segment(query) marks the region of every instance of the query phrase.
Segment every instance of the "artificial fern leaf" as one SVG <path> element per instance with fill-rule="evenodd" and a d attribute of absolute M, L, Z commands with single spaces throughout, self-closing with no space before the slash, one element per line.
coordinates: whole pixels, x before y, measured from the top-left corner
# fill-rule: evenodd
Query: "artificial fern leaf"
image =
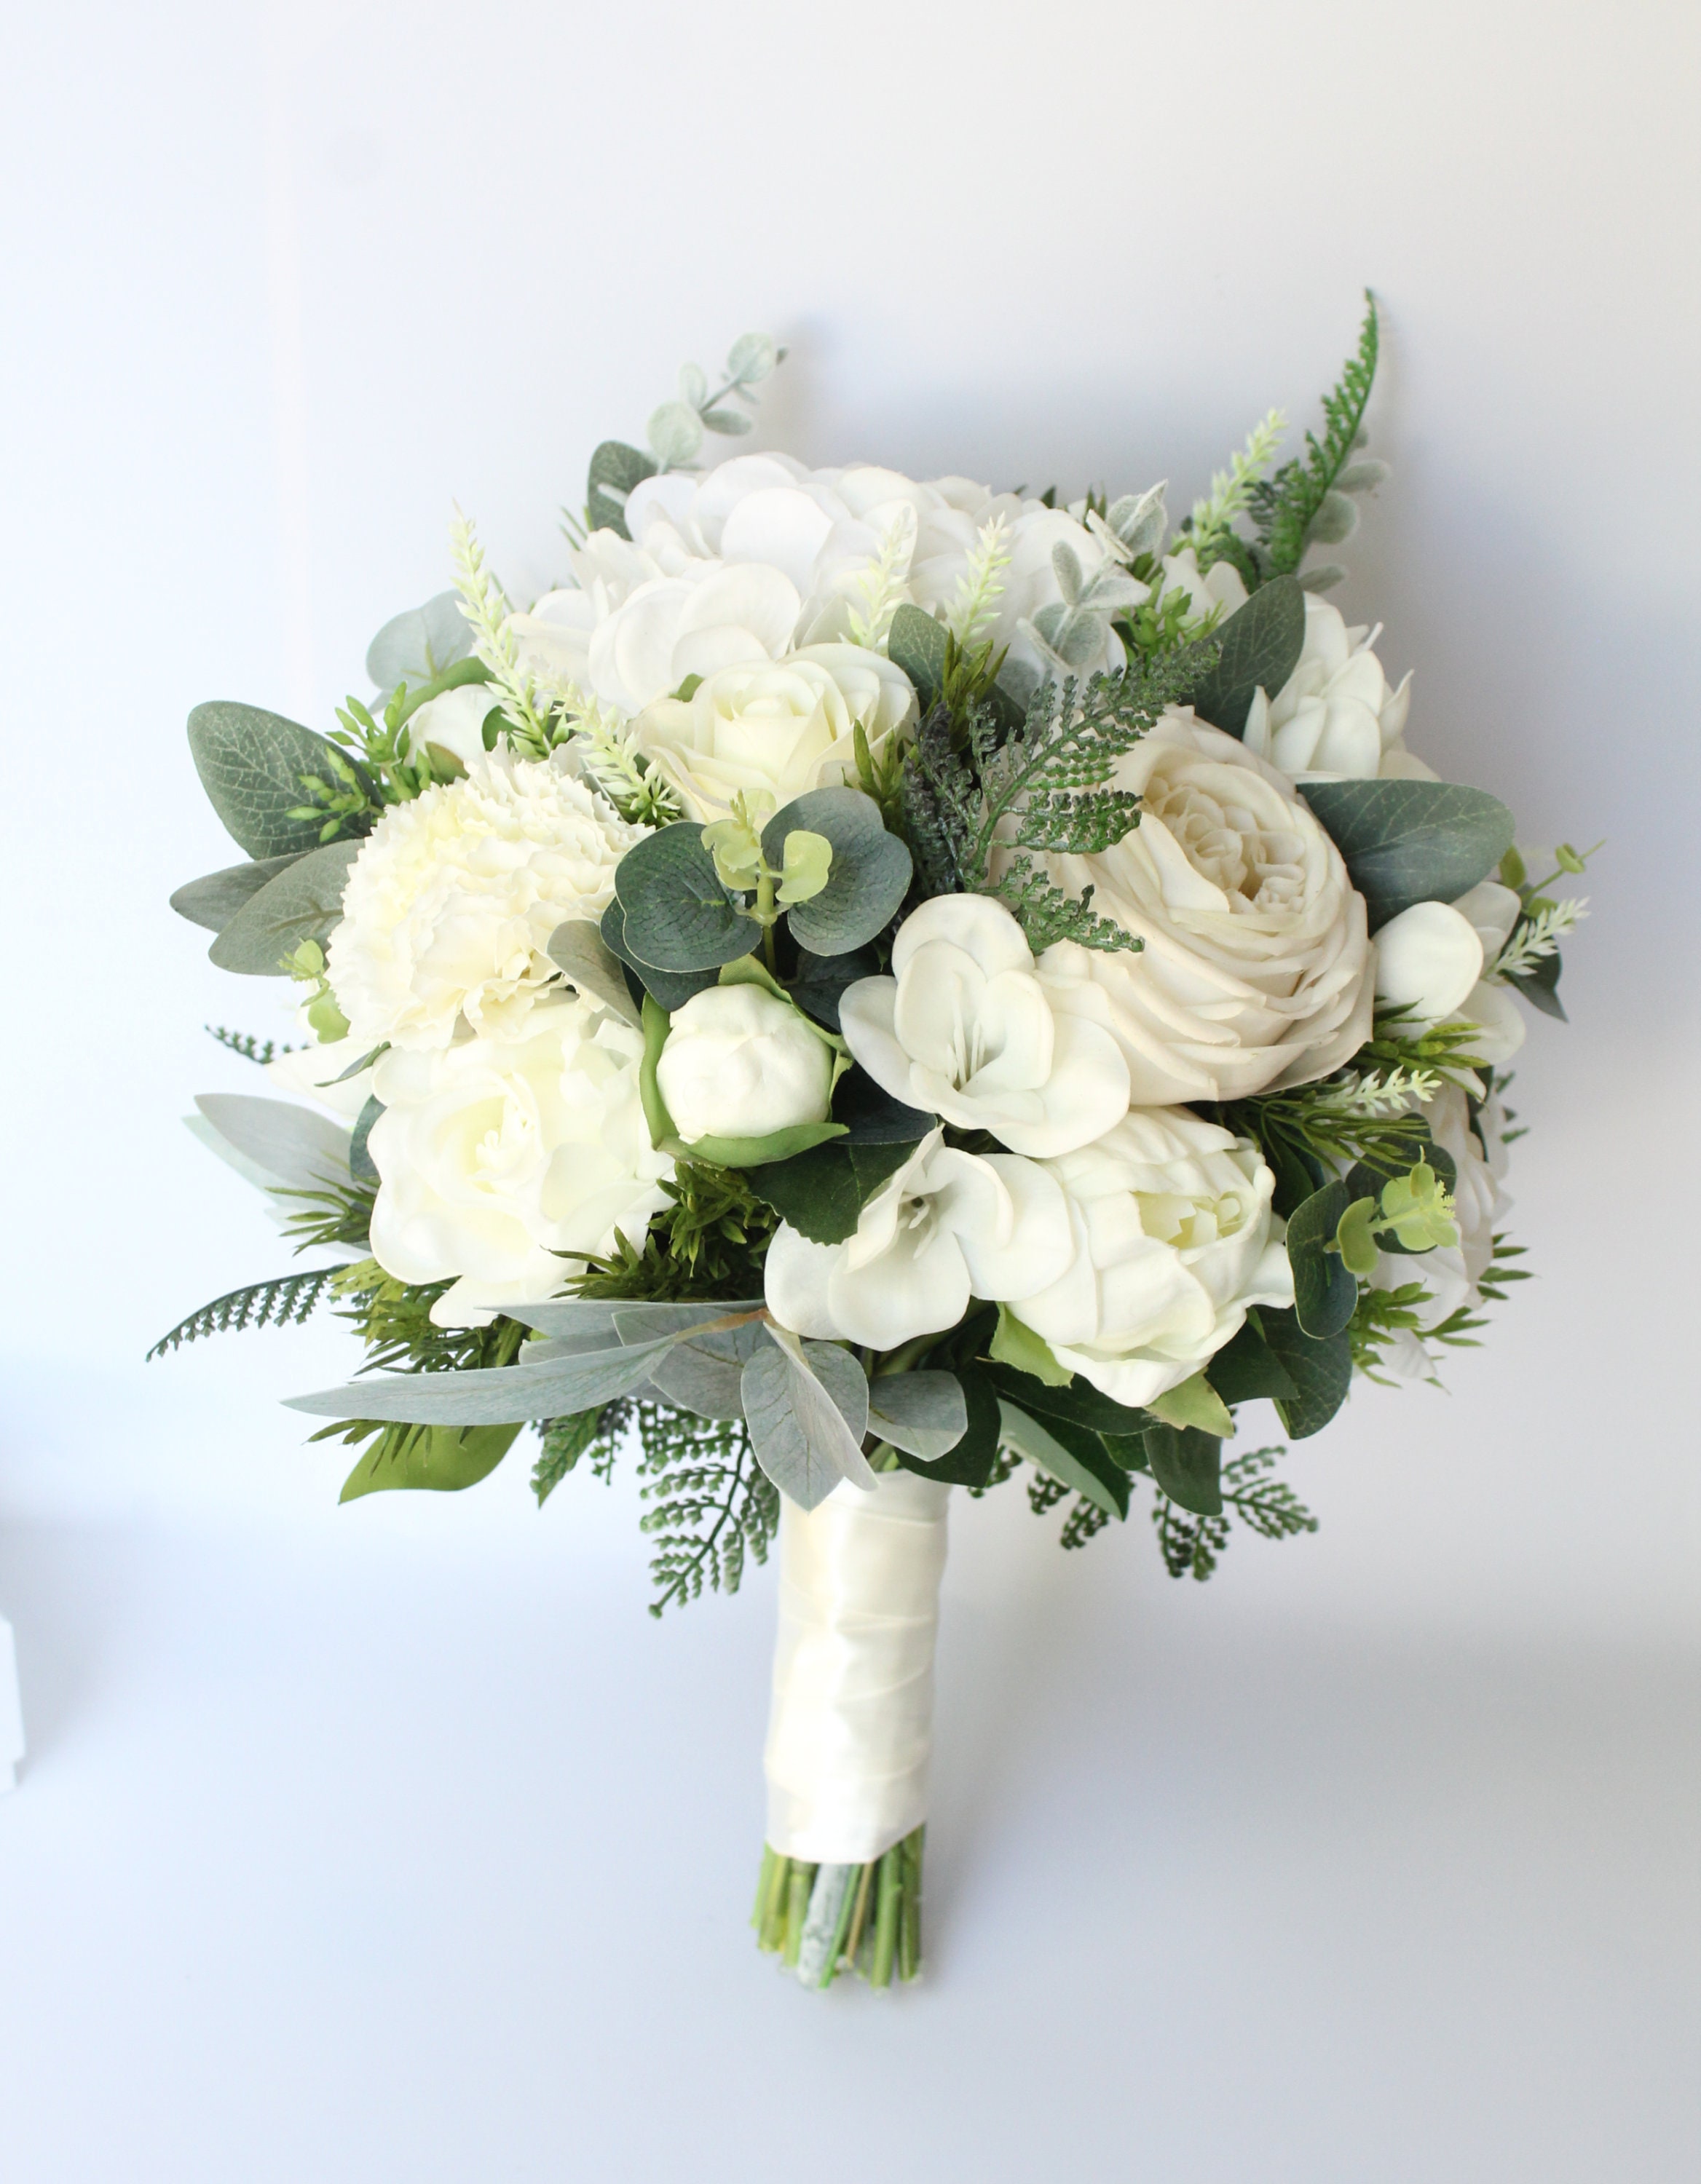
<path fill-rule="evenodd" d="M 328 1292 L 344 1268 L 332 1267 L 290 1275 L 229 1293 L 199 1309 L 160 1339 L 146 1354 L 149 1361 L 188 1342 L 218 1333 L 304 1322 Z"/>
<path fill-rule="evenodd" d="M 1367 308 L 1357 352 L 1348 360 L 1335 388 L 1322 398 L 1325 427 L 1322 438 L 1308 432 L 1306 457 L 1292 459 L 1268 480 L 1260 480 L 1250 488 L 1246 501 L 1258 534 L 1255 555 L 1263 578 L 1296 571 L 1305 554 L 1314 524 L 1358 446 L 1378 359 L 1379 324 L 1374 299 L 1367 291 Z"/>

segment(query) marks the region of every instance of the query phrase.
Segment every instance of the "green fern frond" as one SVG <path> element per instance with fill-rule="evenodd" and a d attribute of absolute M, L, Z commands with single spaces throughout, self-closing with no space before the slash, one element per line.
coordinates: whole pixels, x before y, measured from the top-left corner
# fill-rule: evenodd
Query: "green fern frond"
<path fill-rule="evenodd" d="M 1251 483 L 1245 499 L 1257 529 L 1255 556 L 1264 577 L 1297 571 L 1307 550 L 1313 526 L 1357 448 L 1378 360 L 1379 323 L 1374 299 L 1367 290 L 1365 315 L 1356 354 L 1346 364 L 1336 387 L 1323 398 L 1325 431 L 1321 439 L 1308 432 L 1306 456 L 1289 460 L 1271 478 Z"/>
<path fill-rule="evenodd" d="M 148 1362 L 191 1341 L 219 1333 L 304 1322 L 325 1295 L 334 1291 L 336 1277 L 345 1270 L 337 1266 L 293 1274 L 233 1291 L 200 1308 L 164 1336 L 146 1353 Z"/>
<path fill-rule="evenodd" d="M 298 1050 L 292 1046 L 279 1046 L 270 1039 L 259 1042 L 254 1034 L 234 1033 L 223 1027 L 203 1026 L 216 1042 L 243 1058 L 263 1067 L 279 1056 Z"/>
<path fill-rule="evenodd" d="M 756 1464 L 747 1429 L 741 1420 L 713 1420 L 666 1407 L 640 1402 L 636 1407 L 646 1510 L 640 1526 L 655 1544 L 650 1571 L 658 1591 L 649 1609 L 658 1618 L 668 1605 L 698 1599 L 705 1585 L 732 1594 L 739 1590 L 747 1554 L 763 1563 L 779 1520 L 779 1493 Z"/>
<path fill-rule="evenodd" d="M 1231 1519 L 1237 1519 L 1260 1537 L 1276 1540 L 1318 1531 L 1319 1522 L 1286 1483 L 1269 1476 L 1284 1449 L 1269 1446 L 1245 1453 L 1224 1464 L 1221 1474 L 1222 1513 L 1215 1516 L 1199 1515 L 1182 1510 L 1160 1490 L 1152 1513 L 1166 1569 L 1175 1580 L 1189 1576 L 1202 1583 L 1213 1574 L 1231 1535 Z"/>

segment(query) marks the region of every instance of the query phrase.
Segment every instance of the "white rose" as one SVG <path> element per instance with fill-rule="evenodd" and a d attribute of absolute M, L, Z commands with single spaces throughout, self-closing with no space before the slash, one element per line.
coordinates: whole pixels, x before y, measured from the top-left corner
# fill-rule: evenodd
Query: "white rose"
<path fill-rule="evenodd" d="M 1292 673 L 1273 698 L 1256 691 L 1246 727 L 1246 747 L 1297 781 L 1374 781 L 1378 777 L 1433 782 L 1435 775 L 1405 748 L 1406 714 L 1411 704 L 1411 676 L 1392 690 L 1372 647 L 1381 632 L 1362 624 L 1350 630 L 1340 609 L 1308 591 L 1305 597 L 1305 641 Z"/>
<path fill-rule="evenodd" d="M 1240 1329 L 1250 1305 L 1291 1305 L 1293 1293 L 1282 1223 L 1272 1215 L 1273 1176 L 1254 1145 L 1180 1109 L 1135 1109 L 1096 1144 L 1044 1164 L 1068 1198 L 1078 1245 L 1073 1264 L 1055 1284 L 1019 1303 L 1018 1317 L 1047 1341 L 1060 1362 L 1118 1402 L 1139 1407 L 1193 1376 Z"/>
<path fill-rule="evenodd" d="M 823 1122 L 828 1116 L 834 1067 L 834 1051 L 798 1010 L 752 983 L 712 987 L 693 996 L 674 1012 L 656 1067 L 657 1084 L 679 1137 L 689 1144 L 705 1136 L 761 1138 L 796 1124 Z"/>
<path fill-rule="evenodd" d="M 864 1207 L 855 1234 L 840 1245 L 816 1245 L 784 1224 L 771 1241 L 764 1268 L 767 1305 L 783 1325 L 804 1336 L 844 1340 L 887 1351 L 918 1335 L 947 1330 L 961 1320 L 972 1296 L 995 1301 L 1021 1300 L 1059 1278 L 1074 1252 L 1069 1216 L 1060 1186 L 1036 1163 L 1009 1155 L 973 1156 L 944 1146 L 942 1130 L 934 1130 Z"/>
<path fill-rule="evenodd" d="M 1424 1111 L 1434 1142 L 1451 1155 L 1456 1166 L 1453 1216 L 1459 1243 L 1415 1255 L 1381 1254 L 1368 1280 L 1373 1287 L 1386 1290 L 1418 1282 L 1426 1292 L 1426 1301 L 1418 1306 L 1419 1329 L 1397 1330 L 1380 1354 L 1380 1362 L 1405 1377 L 1432 1378 L 1436 1360 L 1424 1339 L 1458 1308 L 1478 1312 L 1484 1301 L 1479 1286 L 1492 1260 L 1495 1237 L 1512 1205 L 1501 1186 L 1508 1167 L 1503 1138 L 1505 1116 L 1497 1096 L 1478 1108 L 1474 1123 L 1465 1093 L 1456 1085 L 1443 1086 Z"/>
<path fill-rule="evenodd" d="M 361 1051 L 383 1042 L 421 1048 L 447 1046 L 463 1022 L 503 1036 L 523 1034 L 527 1011 L 560 974 L 545 951 L 556 926 L 566 919 L 598 919 L 612 899 L 615 866 L 646 831 L 624 823 L 600 796 L 571 775 L 568 753 L 544 761 L 520 761 L 500 751 L 473 760 L 466 777 L 388 809 L 362 847 L 351 871 L 327 958 L 332 986 Z"/>
<path fill-rule="evenodd" d="M 448 690 L 417 709 L 406 723 L 415 754 L 428 744 L 449 753 L 467 768 L 487 756 L 482 734 L 483 722 L 497 702 L 494 693 L 485 684 L 466 684 Z"/>
<path fill-rule="evenodd" d="M 1129 1074 L 1113 1037 L 1102 1028 L 1059 1007 L 1059 993 L 1040 973 L 1018 922 L 1001 904 L 983 894 L 939 896 L 924 903 L 900 927 L 892 951 L 893 976 L 859 980 L 840 999 L 840 1028 L 856 1060 L 891 1096 L 966 1129 L 985 1129 L 1017 1152 L 1036 1156 L 1063 1152 L 1097 1137 L 1127 1110 Z"/>
<path fill-rule="evenodd" d="M 1517 922 L 1521 906 L 1515 891 L 1486 880 L 1453 903 L 1423 902 L 1411 905 L 1385 924 L 1375 935 L 1375 990 L 1378 1000 L 1391 1006 L 1406 1006 L 1412 1012 L 1396 1027 L 1402 1033 L 1420 1034 L 1445 1021 L 1463 1019 L 1478 1026 L 1481 1035 L 1473 1043 L 1482 1061 L 1495 1065 L 1508 1060 L 1524 1042 L 1525 1023 L 1507 989 L 1481 976 Z"/>
<path fill-rule="evenodd" d="M 1094 911 L 1141 938 L 1141 951 L 1112 953 L 1062 942 L 1046 950 L 1040 970 L 1068 1007 L 1110 1028 L 1128 1060 L 1135 1106 L 1234 1099 L 1323 1077 L 1345 1062 L 1370 1034 L 1373 1000 L 1366 910 L 1331 839 L 1288 781 L 1237 740 L 1174 709 L 1115 765 L 1114 785 L 1144 798 L 1141 823 L 1099 855 L 1046 857 L 1051 877 L 1073 895 L 1092 885 Z"/>
<path fill-rule="evenodd" d="M 688 700 L 665 699 L 649 707 L 635 723 L 638 745 L 673 789 L 688 816 L 707 822 L 725 816 L 738 794 L 782 805 L 807 790 L 856 779 L 855 728 L 860 724 L 874 754 L 907 724 L 915 710 L 914 693 L 902 671 L 876 654 L 847 644 L 823 644 L 795 653 L 778 663 L 733 667 L 707 677 Z"/>
<path fill-rule="evenodd" d="M 653 1150 L 638 1086 L 642 1036 L 631 1027 L 577 998 L 559 997 L 533 1009 L 523 1037 L 499 1041 L 474 1037 L 435 1052 L 392 1049 L 374 1068 L 374 1091 L 383 1105 L 368 1145 L 382 1181 L 371 1223 L 372 1252 L 387 1272 L 408 1283 L 455 1282 L 431 1312 L 439 1325 L 482 1324 L 506 1305 L 553 1296 L 573 1268 L 562 1256 L 606 1256 L 620 1235 L 636 1245 L 666 1199 L 659 1186 L 672 1163 Z"/>

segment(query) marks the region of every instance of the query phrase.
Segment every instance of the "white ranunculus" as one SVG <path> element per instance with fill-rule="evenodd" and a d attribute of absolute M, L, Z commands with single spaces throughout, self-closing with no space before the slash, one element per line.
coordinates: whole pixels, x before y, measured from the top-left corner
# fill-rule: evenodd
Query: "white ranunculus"
<path fill-rule="evenodd" d="M 1016 1152 L 1038 1156 L 1065 1152 L 1098 1136 L 1127 1110 L 1129 1074 L 1114 1039 L 1104 1028 L 1060 1008 L 1058 994 L 1040 973 L 1016 918 L 988 895 L 938 896 L 921 905 L 900 927 L 891 956 L 893 975 L 857 981 L 840 999 L 841 1030 L 856 1061 L 891 1096 L 966 1129 L 985 1129 Z"/>
<path fill-rule="evenodd" d="M 1059 1281 L 1016 1306 L 1018 1318 L 1047 1341 L 1060 1362 L 1116 1401 L 1137 1408 L 1191 1378 L 1241 1328 L 1248 1306 L 1291 1304 L 1293 1291 L 1282 1223 L 1272 1214 L 1273 1176 L 1254 1145 L 1180 1109 L 1135 1109 L 1096 1144 L 1044 1164 L 1068 1197 L 1078 1245 L 1073 1263 Z"/>
<path fill-rule="evenodd" d="M 847 1340 L 887 1351 L 920 1334 L 945 1331 L 960 1321 L 972 1297 L 1018 1301 L 1062 1277 L 1075 1250 L 1068 1208 L 1060 1185 L 1037 1163 L 1010 1155 L 974 1156 L 944 1146 L 942 1130 L 935 1129 L 864 1207 L 856 1233 L 841 1245 L 816 1245 L 784 1223 L 770 1243 L 765 1265 L 765 1301 L 780 1323 L 802 1336 Z"/>
<path fill-rule="evenodd" d="M 855 729 L 861 725 L 873 754 L 907 726 L 915 710 L 915 695 L 904 673 L 884 657 L 851 644 L 832 644 L 807 648 L 777 662 L 730 667 L 707 677 L 688 700 L 663 699 L 648 707 L 636 722 L 637 744 L 677 794 L 687 816 L 707 822 L 727 816 L 736 794 L 780 806 L 811 788 L 856 782 Z"/>
<path fill-rule="evenodd" d="M 487 755 L 482 734 L 484 721 L 497 702 L 496 694 L 485 684 L 466 684 L 445 691 L 417 709 L 406 724 L 412 738 L 412 748 L 416 753 L 429 744 L 449 754 L 467 768 Z"/>
<path fill-rule="evenodd" d="M 1247 747 L 1298 782 L 1384 777 L 1435 779 L 1432 771 L 1407 750 L 1403 738 L 1408 710 L 1411 675 L 1392 689 L 1372 648 L 1380 629 L 1347 626 L 1337 608 L 1310 593 L 1305 598 L 1305 636 L 1300 658 L 1288 682 L 1273 696 L 1256 691 L 1243 734 Z"/>
<path fill-rule="evenodd" d="M 1109 952 L 1061 942 L 1046 951 L 1040 969 L 1066 1007 L 1108 1028 L 1128 1059 L 1135 1106 L 1234 1099 L 1323 1077 L 1347 1061 L 1370 1034 L 1373 1000 L 1366 910 L 1330 838 L 1285 777 L 1186 709 L 1172 709 L 1115 767 L 1114 786 L 1143 796 L 1143 818 L 1121 841 L 1097 855 L 1044 858 L 1053 879 L 1073 895 L 1093 886 L 1092 910 L 1141 939 L 1140 952 Z"/>
<path fill-rule="evenodd" d="M 1498 1066 L 1519 1050 L 1525 1038 L 1525 1022 L 1507 988 L 1482 977 L 1518 920 L 1521 906 L 1517 893 L 1495 882 L 1485 880 L 1450 905 L 1428 901 L 1412 905 L 1381 927 L 1375 939 L 1377 999 L 1390 1006 L 1408 1004 L 1413 1012 L 1397 1027 L 1403 1033 L 1421 1033 L 1444 1021 L 1464 1020 L 1480 1028 L 1474 1049 L 1485 1062 Z"/>
<path fill-rule="evenodd" d="M 679 1138 L 690 1145 L 704 1136 L 760 1138 L 797 1124 L 824 1122 L 828 1116 L 834 1067 L 834 1050 L 797 1009 L 752 983 L 711 987 L 693 996 L 675 1011 L 656 1066 L 657 1084 Z"/>
<path fill-rule="evenodd" d="M 328 972 L 340 1006 L 363 1050 L 387 1040 L 399 1047 L 446 1047 L 463 1022 L 503 1037 L 523 1033 L 528 1011 L 560 972 L 545 951 L 556 926 L 567 919 L 598 919 L 612 899 L 615 866 L 647 831 L 623 822 L 603 798 L 572 775 L 570 754 L 525 762 L 500 751 L 473 760 L 465 777 L 388 810 L 362 847 L 348 878 L 340 922 L 329 941 Z"/>
<path fill-rule="evenodd" d="M 614 1016 L 570 995 L 536 1005 L 520 1038 L 471 1038 L 436 1051 L 393 1048 L 374 1067 L 374 1092 L 383 1106 L 368 1143 L 382 1181 L 371 1223 L 372 1252 L 387 1272 L 406 1283 L 455 1282 L 431 1313 L 439 1325 L 482 1324 L 506 1305 L 553 1296 L 581 1257 L 607 1255 L 620 1235 L 636 1246 L 665 1200 L 660 1186 L 672 1162 L 653 1150 L 639 1089 L 642 1035 Z"/>
<path fill-rule="evenodd" d="M 1501 1187 L 1507 1171 L 1503 1111 L 1497 1096 L 1478 1108 L 1474 1122 L 1465 1092 L 1450 1084 L 1441 1089 L 1424 1111 L 1434 1141 L 1452 1156 L 1456 1166 L 1453 1216 L 1459 1243 L 1415 1255 L 1382 1253 L 1369 1279 L 1372 1286 L 1386 1290 L 1419 1282 L 1427 1292 L 1427 1302 L 1418 1306 L 1421 1329 L 1398 1330 L 1380 1354 L 1380 1362 L 1404 1377 L 1432 1378 L 1436 1360 L 1423 1337 L 1462 1306 L 1475 1312 L 1484 1303 L 1479 1285 L 1492 1259 L 1494 1239 L 1512 1205 Z"/>

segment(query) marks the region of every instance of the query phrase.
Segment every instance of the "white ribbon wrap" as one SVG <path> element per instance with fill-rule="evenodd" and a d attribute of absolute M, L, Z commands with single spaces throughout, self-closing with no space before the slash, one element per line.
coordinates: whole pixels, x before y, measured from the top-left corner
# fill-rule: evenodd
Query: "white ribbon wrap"
<path fill-rule="evenodd" d="M 778 1853 L 807 1862 L 847 1865 L 870 1862 L 908 1835 L 925 1817 L 939 1589 L 946 1553 L 947 1486 L 902 1470 L 880 1475 L 873 1493 L 843 1484 L 811 1513 L 784 1501 L 779 1531 L 779 1607 L 770 1724 L 765 1754 L 768 1792 L 767 1843 Z"/>

